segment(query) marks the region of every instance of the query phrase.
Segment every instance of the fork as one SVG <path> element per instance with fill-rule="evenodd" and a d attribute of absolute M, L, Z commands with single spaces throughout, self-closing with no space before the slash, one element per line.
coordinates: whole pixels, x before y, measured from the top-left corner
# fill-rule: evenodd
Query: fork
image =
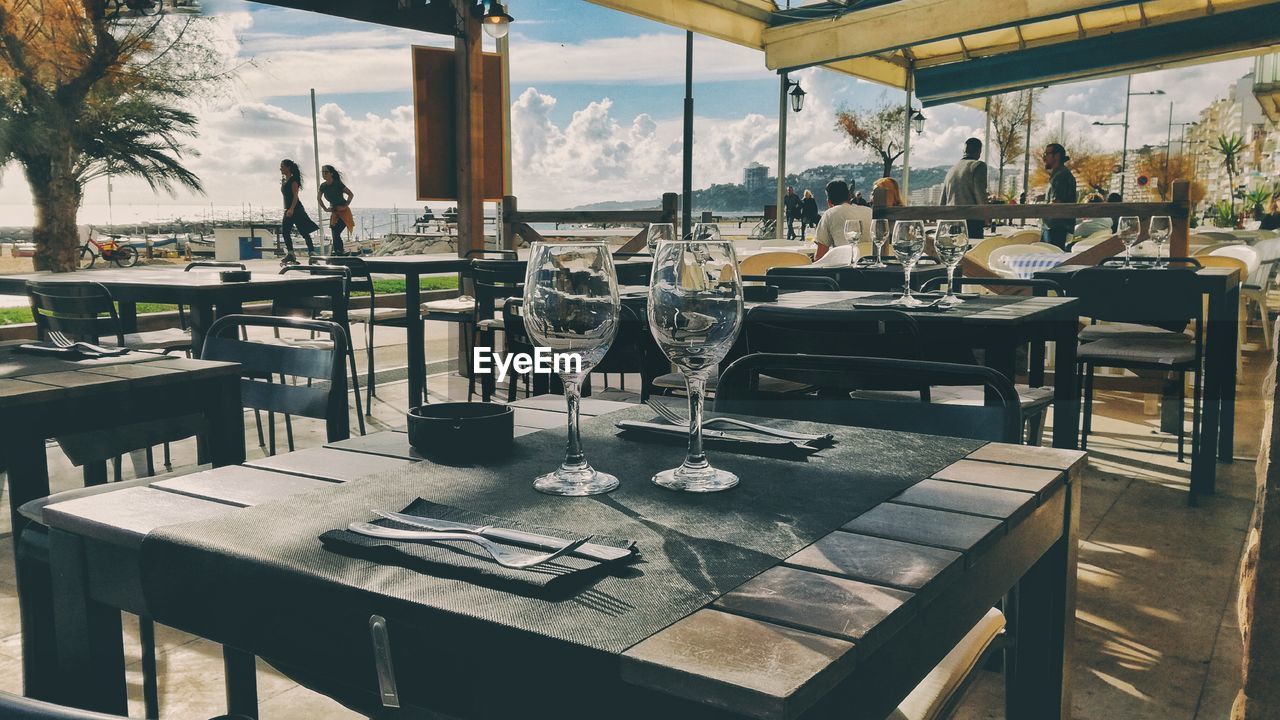
<path fill-rule="evenodd" d="M 586 536 L 570 543 L 553 552 L 542 554 L 535 554 L 504 548 L 479 535 L 468 533 L 434 532 L 389 528 L 362 522 L 355 522 L 348 525 L 348 531 L 367 536 L 395 540 L 415 542 L 447 542 L 454 541 L 469 542 L 480 546 L 499 564 L 505 567 L 515 569 L 526 569 L 549 562 L 575 550 L 592 539 L 592 536 Z"/>
<path fill-rule="evenodd" d="M 76 348 L 100 354 L 109 355 L 117 351 L 86 342 L 73 340 L 60 331 L 49 330 L 47 334 L 49 338 L 57 347 L 66 348 Z"/>
<path fill-rule="evenodd" d="M 706 419 L 703 423 L 704 427 L 715 424 L 735 426 L 762 434 L 803 442 L 809 442 L 832 439 L 833 435 L 813 435 L 793 432 L 756 424 L 734 418 L 718 417 Z M 689 426 L 689 420 L 665 405 L 652 399 L 646 402 L 650 408 L 665 420 L 674 425 L 683 426 Z"/>

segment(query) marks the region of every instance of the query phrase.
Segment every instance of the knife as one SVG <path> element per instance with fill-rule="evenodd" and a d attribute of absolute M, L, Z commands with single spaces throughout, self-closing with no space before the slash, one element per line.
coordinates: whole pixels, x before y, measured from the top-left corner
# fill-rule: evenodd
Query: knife
<path fill-rule="evenodd" d="M 499 528 L 430 518 L 400 513 L 374 510 L 381 517 L 415 527 L 437 531 L 460 531 L 474 533 L 486 538 L 508 542 L 544 550 L 558 550 L 570 542 L 556 537 L 506 528 Z M 634 548 L 620 548 L 588 542 L 568 554 L 601 562 L 611 562 L 627 558 L 634 554 Z"/>

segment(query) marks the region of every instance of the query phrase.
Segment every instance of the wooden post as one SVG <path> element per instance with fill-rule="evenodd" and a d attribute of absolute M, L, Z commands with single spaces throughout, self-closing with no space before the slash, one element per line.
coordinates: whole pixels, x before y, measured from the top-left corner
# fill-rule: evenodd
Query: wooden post
<path fill-rule="evenodd" d="M 674 224 L 678 222 L 679 204 L 679 193 L 663 193 L 662 200 L 663 222 Z"/>
<path fill-rule="evenodd" d="M 504 195 L 501 205 L 502 233 L 503 249 L 513 250 L 517 247 L 516 237 L 515 220 L 517 209 L 517 197 L 510 195 Z"/>
<path fill-rule="evenodd" d="M 1172 230 L 1170 241 L 1170 256 L 1177 257 L 1186 257 L 1190 256 L 1189 245 L 1191 205 L 1189 200 L 1190 184 L 1188 180 L 1180 179 L 1173 182 L 1171 200 L 1178 206 L 1171 218 Z"/>
<path fill-rule="evenodd" d="M 484 166 L 482 138 L 483 128 L 482 36 L 479 22 L 472 11 L 472 3 L 468 0 L 453 0 L 460 23 L 461 34 L 455 38 L 456 74 L 457 150 L 458 195 L 457 254 L 462 258 L 469 250 L 484 248 L 483 202 Z"/>

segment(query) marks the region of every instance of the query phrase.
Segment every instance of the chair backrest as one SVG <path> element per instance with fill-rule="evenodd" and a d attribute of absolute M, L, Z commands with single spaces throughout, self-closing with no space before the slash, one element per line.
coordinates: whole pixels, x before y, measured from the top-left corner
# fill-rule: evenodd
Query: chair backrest
<path fill-rule="evenodd" d="M 621 259 L 616 252 L 613 256 L 614 260 L 615 275 L 620 286 L 647 286 L 650 282 L 652 271 L 652 258 L 646 254 L 642 256 L 644 260 L 625 262 L 617 262 Z"/>
<path fill-rule="evenodd" d="M 51 340 L 51 334 L 60 334 L 63 338 L 73 341 L 97 343 L 104 337 L 111 337 L 119 346 L 124 344 L 121 326 L 114 302 L 108 290 L 102 284 L 89 282 L 67 282 L 27 281 L 26 289 L 38 335 L 41 340 Z"/>
<path fill-rule="evenodd" d="M 762 305 L 748 311 L 744 324 L 747 352 L 754 353 L 880 357 L 919 359 L 921 352 L 918 325 L 914 318 L 900 311 L 888 309 L 844 310 L 826 312 L 819 310 Z M 796 371 L 775 376 L 794 382 L 823 387 L 850 390 L 886 386 L 867 382 L 862 379 L 809 372 Z M 914 387 L 894 384 L 892 388 L 919 389 Z"/>
<path fill-rule="evenodd" d="M 310 256 L 309 265 L 324 265 L 334 267 L 344 267 L 349 269 L 348 294 L 362 292 L 368 293 L 371 297 L 375 294 L 371 273 L 365 261 L 359 257 L 344 255 L 336 256 Z"/>
<path fill-rule="evenodd" d="M 813 262 L 811 266 L 822 267 L 830 267 L 849 266 L 853 264 L 859 256 L 859 247 L 855 245 L 850 244 L 837 246 L 826 253 L 820 258 Z"/>
<path fill-rule="evenodd" d="M 1228 257 L 1240 260 L 1246 265 L 1246 275 L 1242 276 L 1242 281 L 1255 285 L 1261 285 L 1262 281 L 1257 276 L 1262 264 L 1260 255 L 1253 247 L 1246 245 L 1232 245 L 1218 248 L 1211 252 L 1210 257 Z"/>
<path fill-rule="evenodd" d="M 272 301 L 272 315 L 285 314 L 306 317 L 314 317 L 322 311 L 334 311 L 334 297 L 328 295 L 300 296 L 281 298 Z M 305 274 L 315 276 L 338 276 L 344 278 L 342 301 L 349 305 L 352 282 L 352 270 L 348 267 L 333 265 L 317 264 L 313 265 L 286 265 L 280 269 L 279 274 Z"/>
<path fill-rule="evenodd" d="M 1151 270 L 1147 269 L 1128 270 L 1110 267 L 1083 268 L 1062 281 L 1068 292 L 1082 301 L 1079 315 L 1101 321 L 1143 324 L 1180 332 L 1193 320 L 1197 322 L 1197 331 L 1202 323 L 1202 294 L 1195 273 L 1188 269 Z"/>
<path fill-rule="evenodd" d="M 1008 245 L 1021 244 L 1021 241 L 1017 241 L 1012 238 L 996 236 L 987 238 L 972 246 L 966 254 L 966 258 L 978 264 L 983 267 L 989 267 L 989 258 L 993 251 Z"/>
<path fill-rule="evenodd" d="M 1013 272 L 1007 263 L 1006 258 L 1014 256 L 1039 254 L 1052 255 L 1062 255 L 1064 251 L 1057 247 L 1046 243 L 1030 243 L 1028 244 L 1012 244 L 1003 246 L 993 250 L 988 257 L 987 266 L 993 271 L 1000 273 Z"/>
<path fill-rule="evenodd" d="M 128 720 L 125 716 L 110 715 L 69 707 L 61 706 L 0 691 L 0 716 L 6 720 Z"/>
<path fill-rule="evenodd" d="M 764 274 L 770 269 L 776 267 L 809 265 L 812 259 L 806 254 L 797 252 L 763 252 L 743 259 L 739 264 L 739 271 L 741 275 L 759 275 Z"/>
<path fill-rule="evenodd" d="M 805 291 L 840 291 L 839 283 L 832 277 L 817 275 L 807 276 L 779 274 L 766 274 L 766 280 L 768 284 L 778 287 L 780 292 Z"/>
<path fill-rule="evenodd" d="M 905 359 L 783 354 L 752 354 L 734 361 L 720 376 L 715 403 L 716 412 L 727 412 L 938 435 L 1019 443 L 1021 428 L 1021 407 L 1015 388 L 1007 377 L 987 367 Z M 796 373 L 859 378 L 858 382 L 878 378 L 886 385 L 945 386 L 983 386 L 994 400 L 985 405 L 931 404 L 903 395 L 898 399 L 871 397 L 851 397 L 846 393 L 779 394 L 759 390 L 758 376 L 778 377 Z"/>
<path fill-rule="evenodd" d="M 523 261 L 478 259 L 471 262 L 470 273 L 474 288 L 473 293 L 476 301 L 474 320 L 479 321 L 493 318 L 502 311 L 502 302 L 509 298 L 522 296 L 527 264 Z"/>
<path fill-rule="evenodd" d="M 350 437 L 347 401 L 347 380 L 344 364 L 348 343 L 347 334 L 339 324 L 329 321 L 268 316 L 228 315 L 217 320 L 209 329 L 201 354 L 201 359 L 240 363 L 242 370 L 241 394 L 243 407 L 327 420 L 328 426 L 328 442 L 332 442 Z M 251 328 L 292 329 L 328 336 L 331 346 L 327 348 L 260 342 L 242 339 L 242 332 Z M 294 384 L 272 380 L 281 376 L 319 382 Z"/>
<path fill-rule="evenodd" d="M 216 261 L 200 260 L 189 262 L 184 268 L 184 272 L 189 272 L 193 270 L 204 269 L 236 270 L 245 271 L 247 268 L 245 264 L 237 262 L 225 261 Z"/>
<path fill-rule="evenodd" d="M 1042 235 L 1041 230 L 1021 230 L 1008 237 L 1015 244 L 1033 244 L 1039 242 Z"/>

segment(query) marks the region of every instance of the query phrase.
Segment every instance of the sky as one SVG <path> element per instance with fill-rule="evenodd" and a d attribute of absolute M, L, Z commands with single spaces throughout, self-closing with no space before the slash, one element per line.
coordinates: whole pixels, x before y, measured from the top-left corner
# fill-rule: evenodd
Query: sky
<path fill-rule="evenodd" d="M 206 195 L 157 195 L 140 181 L 116 179 L 112 200 L 120 206 L 244 205 L 273 207 L 279 203 L 277 163 L 285 156 L 313 168 L 309 91 L 317 92 L 320 160 L 341 170 L 360 207 L 415 207 L 410 45 L 451 46 L 451 38 L 367 24 L 239 0 L 203 0 L 206 13 L 216 19 L 216 43 L 228 63 L 244 64 L 229 97 L 191 100 L 203 120 L 188 164 L 205 182 Z M 511 0 L 511 69 L 513 186 L 522 208 L 565 208 L 597 201 L 653 198 L 680 188 L 681 126 L 684 73 L 684 32 L 578 0 Z M 695 133 L 693 170 L 695 187 L 742 180 L 742 168 L 754 161 L 775 168 L 777 155 L 777 75 L 767 70 L 760 52 L 700 36 L 694 48 Z M 852 149 L 835 130 L 834 115 L 842 107 L 871 107 L 885 97 L 901 102 L 902 93 L 818 68 L 793 73 L 807 92 L 805 109 L 788 120 L 788 169 L 792 172 L 817 165 L 870 160 L 864 152 Z M 1249 59 L 1134 75 L 1133 92 L 1162 89 L 1167 95 L 1134 97 L 1129 147 L 1164 144 L 1172 101 L 1175 122 L 1189 121 L 1253 66 Z M 1035 110 L 1048 127 L 1065 123 L 1067 138 L 1086 136 L 1103 149 L 1120 150 L 1122 127 L 1094 127 L 1090 123 L 1124 120 L 1124 78 L 1049 87 Z M 983 114 L 957 105 L 928 108 L 924 134 L 912 139 L 912 167 L 949 164 L 958 159 L 965 137 L 983 137 Z M 11 165 L 0 174 L 0 208 L 16 219 L 30 215 L 30 195 L 20 171 Z M 98 181 L 87 188 L 85 205 L 106 204 L 106 182 Z"/>

